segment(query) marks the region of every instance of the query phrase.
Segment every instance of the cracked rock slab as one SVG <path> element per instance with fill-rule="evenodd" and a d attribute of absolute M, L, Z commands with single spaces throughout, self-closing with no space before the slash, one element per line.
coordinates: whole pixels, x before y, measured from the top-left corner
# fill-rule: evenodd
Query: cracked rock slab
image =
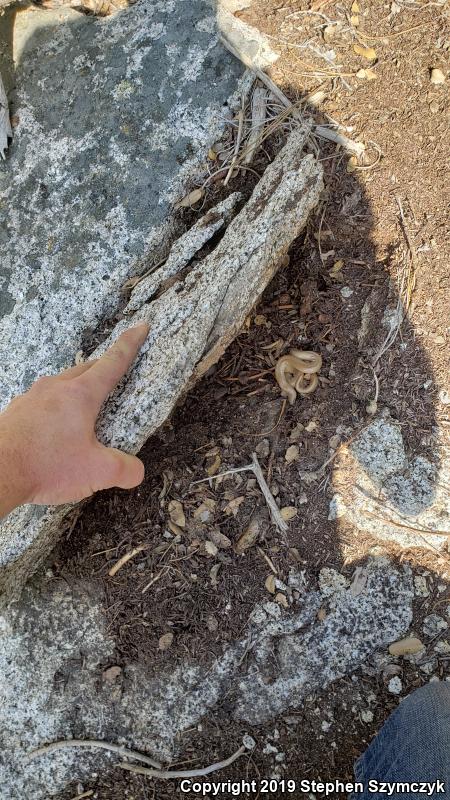
<path fill-rule="evenodd" d="M 187 271 L 183 271 L 176 282 L 169 281 L 165 289 L 154 298 L 142 297 L 142 306 L 116 325 L 113 332 L 92 357 L 98 357 L 125 328 L 144 320 L 150 324 L 150 333 L 128 377 L 123 380 L 109 399 L 99 420 L 97 433 L 103 442 L 131 453 L 137 453 L 149 436 L 163 424 L 180 398 L 220 357 L 241 328 L 249 312 L 275 273 L 293 241 L 305 226 L 311 211 L 317 204 L 323 187 L 322 167 L 313 156 L 302 153 L 312 127 L 306 122 L 290 134 L 287 143 L 267 169 L 244 207 L 229 224 L 217 246 L 201 261 L 194 261 Z M 0 529 L 0 589 L 5 597 L 17 591 L 58 539 L 61 523 L 71 507 L 45 508 L 27 506 L 17 510 L 6 519 Z"/>

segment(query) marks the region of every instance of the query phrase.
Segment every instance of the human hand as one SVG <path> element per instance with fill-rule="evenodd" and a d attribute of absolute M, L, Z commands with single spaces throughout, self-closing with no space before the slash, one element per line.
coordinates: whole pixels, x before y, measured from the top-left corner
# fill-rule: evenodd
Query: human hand
<path fill-rule="evenodd" d="M 0 417 L 0 518 L 22 503 L 47 504 L 59 504 L 79 501 L 99 490 L 115 486 L 126 489 L 139 485 L 144 477 L 144 466 L 140 459 L 99 443 L 95 433 L 95 423 L 103 402 L 129 368 L 148 333 L 149 326 L 143 323 L 124 332 L 107 352 L 100 358 L 66 370 L 57 376 L 39 378 L 26 393 L 12 400 Z"/>

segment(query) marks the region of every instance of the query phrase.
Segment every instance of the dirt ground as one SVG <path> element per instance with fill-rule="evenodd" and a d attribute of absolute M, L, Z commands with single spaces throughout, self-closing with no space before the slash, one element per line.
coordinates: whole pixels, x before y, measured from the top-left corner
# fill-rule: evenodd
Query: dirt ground
<path fill-rule="evenodd" d="M 380 322 L 387 304 L 400 293 L 402 277 L 415 275 L 410 307 L 397 339 L 377 364 L 378 409 L 387 408 L 401 427 L 409 453 L 435 457 L 429 436 L 438 424 L 444 431 L 450 422 L 443 392 L 447 373 L 449 263 L 448 198 L 448 84 L 431 83 L 430 70 L 438 67 L 447 77 L 450 46 L 449 10 L 443 3 L 402 0 L 385 4 L 371 0 L 350 3 L 256 0 L 239 15 L 268 35 L 280 56 L 270 75 L 293 101 L 301 98 L 319 122 L 338 121 L 350 138 L 366 143 L 367 163 L 355 166 L 334 144 L 318 141 L 327 184 L 324 199 L 304 236 L 293 244 L 288 264 L 281 269 L 223 359 L 189 395 L 168 424 L 141 451 L 147 478 L 137 490 L 103 492 L 90 501 L 70 526 L 50 561 L 54 576 L 69 581 L 89 577 L 103 594 L 108 627 L 116 643 L 115 666 L 143 659 L 151 669 L 192 660 L 207 664 L 242 632 L 254 604 L 268 595 L 265 583 L 271 561 L 282 579 L 292 565 L 300 565 L 313 583 L 322 567 L 334 567 L 348 576 L 379 542 L 358 532 L 342 520 L 327 520 L 337 457 L 316 482 L 305 484 L 299 474 L 321 468 L 341 441 L 346 441 L 371 420 L 367 408 L 376 391 L 370 360 L 382 340 Z M 359 672 L 310 697 L 307 703 L 262 729 L 251 731 L 258 744 L 270 740 L 278 752 L 284 752 L 283 773 L 287 777 L 351 779 L 353 762 L 401 698 L 433 677 L 448 675 L 448 654 L 431 673 L 423 665 L 399 667 L 403 690 L 398 697 L 388 691 L 389 675 Z M 425 577 L 428 594 L 416 597 L 414 627 L 419 632 L 425 615 L 442 612 L 449 600 L 449 555 L 421 549 L 407 551 L 382 543 L 395 560 L 410 562 L 416 576 Z M 181 761 L 201 766 L 223 757 L 238 747 L 243 732 L 221 706 L 180 742 Z M 273 373 L 275 359 L 292 345 L 320 352 L 324 361 L 318 391 L 290 406 L 281 397 Z M 176 782 L 153 782 L 137 776 L 124 777 L 116 772 L 101 776 L 81 789 L 102 800 L 183 797 Z M 219 472 L 248 464 L 255 449 L 278 506 L 298 509 L 289 526 L 287 549 L 270 523 L 252 472 L 241 472 L 212 482 L 192 483 Z M 272 763 L 258 745 L 252 755 L 227 769 L 220 779 L 269 777 Z M 370 295 L 377 319 L 365 350 L 358 347 L 362 308 Z M 239 555 L 234 546 L 251 521 L 258 529 L 258 542 Z M 143 544 L 144 548 L 111 578 L 107 573 L 122 555 Z M 255 178 L 238 176 L 228 187 L 250 189 Z M 59 800 L 75 797 L 81 790 L 74 784 Z M 285 452 L 294 444 L 299 450 L 289 464 Z M 223 189 L 217 183 L 208 199 L 211 203 Z"/>

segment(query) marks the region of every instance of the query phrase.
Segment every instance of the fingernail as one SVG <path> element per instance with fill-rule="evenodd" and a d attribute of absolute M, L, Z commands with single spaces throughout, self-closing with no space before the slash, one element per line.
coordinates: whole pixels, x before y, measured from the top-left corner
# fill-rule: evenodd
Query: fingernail
<path fill-rule="evenodd" d="M 148 334 L 150 329 L 150 325 L 149 324 L 145 322 L 141 322 L 135 326 L 133 326 L 135 330 L 141 334 L 144 339 Z"/>

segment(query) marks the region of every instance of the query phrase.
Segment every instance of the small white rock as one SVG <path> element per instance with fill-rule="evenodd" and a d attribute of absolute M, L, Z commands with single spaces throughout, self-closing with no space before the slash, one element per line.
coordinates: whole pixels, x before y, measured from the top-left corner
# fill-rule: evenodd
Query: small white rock
<path fill-rule="evenodd" d="M 372 712 L 368 709 L 363 709 L 361 712 L 361 718 L 364 723 L 369 723 L 373 721 L 374 716 Z"/>
<path fill-rule="evenodd" d="M 340 290 L 341 295 L 344 299 L 348 299 L 353 295 L 353 291 L 350 287 L 346 286 Z"/>
<path fill-rule="evenodd" d="M 434 614 L 430 614 L 424 619 L 423 626 L 423 631 L 426 636 L 432 637 L 437 635 L 448 628 L 448 624 L 443 618 L 438 615 Z"/>
<path fill-rule="evenodd" d="M 333 521 L 343 517 L 347 513 L 347 509 L 344 503 L 342 498 L 340 494 L 335 494 L 331 500 L 329 506 L 328 520 Z"/>
<path fill-rule="evenodd" d="M 414 584 L 415 596 L 428 597 L 430 593 L 429 592 L 427 582 L 425 577 L 421 575 L 416 575 L 414 578 Z"/>
<path fill-rule="evenodd" d="M 430 79 L 431 83 L 436 84 L 434 85 L 439 85 L 444 83 L 446 79 L 444 73 L 438 68 L 433 68 L 432 70 L 431 68 Z"/>
<path fill-rule="evenodd" d="M 399 677 L 395 676 L 396 677 L 391 678 L 388 683 L 388 690 L 391 694 L 398 695 L 401 693 L 402 689 L 402 683 Z"/>

